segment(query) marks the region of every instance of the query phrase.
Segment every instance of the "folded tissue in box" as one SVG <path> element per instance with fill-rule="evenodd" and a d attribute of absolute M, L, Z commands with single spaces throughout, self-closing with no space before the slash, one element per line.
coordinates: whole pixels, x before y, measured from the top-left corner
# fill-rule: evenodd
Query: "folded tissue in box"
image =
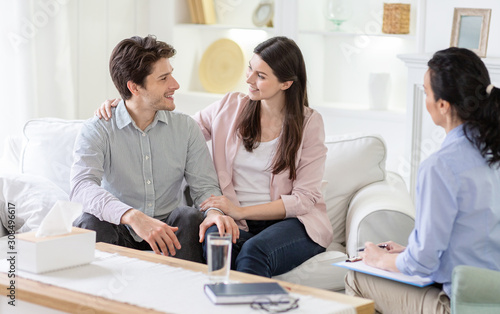
<path fill-rule="evenodd" d="M 37 273 L 41 273 L 60 269 L 89 263 L 94 259 L 95 243 L 96 236 L 95 231 L 72 227 L 72 223 L 81 213 L 82 207 L 80 204 L 63 201 L 58 201 L 52 208 L 42 222 L 38 230 L 26 233 L 19 234 L 17 237 L 18 241 L 19 269 L 22 270 Z"/>

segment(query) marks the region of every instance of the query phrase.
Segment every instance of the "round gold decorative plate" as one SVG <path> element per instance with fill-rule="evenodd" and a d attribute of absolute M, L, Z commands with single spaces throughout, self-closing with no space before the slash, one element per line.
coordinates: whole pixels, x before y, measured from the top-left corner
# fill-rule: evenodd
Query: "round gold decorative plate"
<path fill-rule="evenodd" d="M 226 93 L 232 90 L 237 84 L 241 78 L 243 73 L 245 61 L 244 58 L 244 54 L 240 46 L 234 41 L 227 39 L 220 39 L 211 44 L 204 53 L 201 60 L 199 68 L 199 77 L 202 85 L 206 91 L 214 93 Z"/>

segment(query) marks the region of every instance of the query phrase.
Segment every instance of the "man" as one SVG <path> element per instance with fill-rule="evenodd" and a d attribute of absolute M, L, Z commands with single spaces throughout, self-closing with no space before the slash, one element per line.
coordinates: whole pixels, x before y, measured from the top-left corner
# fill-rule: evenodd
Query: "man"
<path fill-rule="evenodd" d="M 123 100 L 114 110 L 113 118 L 109 120 L 90 119 L 84 124 L 75 144 L 74 163 L 71 172 L 71 201 L 83 203 L 84 213 L 74 222 L 75 226 L 97 231 L 96 240 L 137 249 L 152 250 L 157 253 L 199 262 L 203 261 L 199 236 L 200 222 L 203 230 L 214 224 L 233 234 L 234 242 L 239 235 L 239 230 L 234 220 L 217 209 L 210 210 L 205 216 L 193 207 L 179 207 L 181 197 L 180 188 L 184 178 L 188 182 L 194 203 L 199 204 L 212 195 L 221 195 L 216 174 L 205 141 L 197 124 L 188 115 L 172 112 L 175 108 L 173 96 L 179 85 L 172 75 L 173 69 L 169 60 L 175 53 L 175 48 L 151 36 L 135 37 L 121 41 L 113 50 L 110 60 L 110 75 Z"/>

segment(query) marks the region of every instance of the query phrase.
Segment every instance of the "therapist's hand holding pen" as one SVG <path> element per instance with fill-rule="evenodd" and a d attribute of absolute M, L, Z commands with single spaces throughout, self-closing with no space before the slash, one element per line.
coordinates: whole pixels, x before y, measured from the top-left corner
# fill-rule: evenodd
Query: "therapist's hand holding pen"
<path fill-rule="evenodd" d="M 387 248 L 387 244 L 378 244 L 377 246 L 380 248 L 384 249 Z M 357 251 L 359 252 L 363 252 L 364 250 L 364 248 L 362 248 Z"/>
<path fill-rule="evenodd" d="M 377 244 L 378 247 L 384 249 L 390 253 L 400 253 L 404 251 L 405 249 L 405 247 L 399 244 L 392 241 L 388 241 L 386 242 Z M 362 252 L 366 249 L 362 248 L 358 250 L 358 252 Z"/>
<path fill-rule="evenodd" d="M 371 242 L 366 242 L 364 250 L 359 253 L 360 257 L 362 257 L 365 264 L 378 268 L 396 272 L 400 271 L 395 267 L 395 260 L 398 254 L 405 250 L 405 247 L 396 243 L 392 241 L 388 241 L 377 245 Z"/>

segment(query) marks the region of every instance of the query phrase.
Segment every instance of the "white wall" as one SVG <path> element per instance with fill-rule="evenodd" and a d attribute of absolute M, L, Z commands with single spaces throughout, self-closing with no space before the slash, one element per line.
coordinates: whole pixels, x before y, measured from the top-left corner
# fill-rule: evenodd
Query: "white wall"
<path fill-rule="evenodd" d="M 60 85 L 54 84 L 45 90 L 37 91 L 45 101 L 56 102 L 49 107 L 44 104 L 26 116 L 30 118 L 44 117 L 48 116 L 69 119 L 85 119 L 91 117 L 95 108 L 107 98 L 119 96 L 111 80 L 108 69 L 109 59 L 112 50 L 120 40 L 136 35 L 141 36 L 152 34 L 165 41 L 171 41 L 169 29 L 173 14 L 169 9 L 173 0 L 48 0 L 44 3 L 58 5 L 54 13 L 48 14 L 39 1 L 32 1 L 34 15 L 29 16 L 27 12 L 20 15 L 27 20 L 35 20 L 38 14 L 48 16 L 47 22 L 36 28 L 32 40 L 38 46 L 33 51 L 38 54 L 45 51 L 44 46 L 58 44 L 67 33 L 70 37 L 69 44 L 60 50 L 67 52 L 68 59 L 63 60 L 49 55 L 44 56 L 37 67 L 37 74 L 50 81 L 54 80 L 69 79 L 74 91 L 74 100 L 63 103 L 53 96 L 54 99 L 45 97 L 45 93 L 58 94 L 65 94 L 66 90 L 61 90 Z M 65 30 L 56 29 L 53 24 L 56 19 L 60 19 L 63 15 L 68 21 Z M 56 71 L 57 66 L 64 70 L 68 77 L 63 78 Z M 21 22 L 21 32 L 24 27 Z M 15 72 L 15 67 L 10 70 Z M 40 83 L 35 81 L 35 85 Z"/>
<path fill-rule="evenodd" d="M 149 34 L 154 34 L 161 40 L 164 33 L 158 29 L 162 26 L 161 22 L 155 22 L 155 27 L 151 26 L 152 17 L 159 18 L 162 11 L 167 13 L 166 6 L 169 1 L 129 0 L 87 0 L 83 1 L 75 1 L 73 7 L 75 20 L 73 49 L 75 49 L 74 54 L 75 82 L 77 93 L 77 113 L 75 118 L 84 119 L 91 117 L 95 108 L 104 100 L 111 97 L 120 97 L 110 78 L 108 67 L 110 54 L 118 42 L 135 35 L 142 36 Z M 155 11 L 149 9 L 153 2 Z M 160 32 L 156 34 L 155 30 Z"/>
<path fill-rule="evenodd" d="M 427 0 L 425 43 L 425 52 L 431 53 L 449 47 L 450 42 L 453 18 L 454 8 L 487 8 L 492 9 L 487 52 L 487 57 L 500 57 L 500 1 L 496 0 L 477 0 L 473 1 L 467 0 Z"/>
<path fill-rule="evenodd" d="M 111 51 L 120 40 L 136 35 L 143 36 L 154 34 L 160 39 L 168 42 L 172 42 L 171 29 L 175 15 L 171 9 L 174 0 L 26 0 L 20 1 L 0 0 L 0 90 L 3 96 L 0 104 L 0 157 L 3 151 L 3 142 L 6 137 L 21 133 L 23 124 L 31 118 L 52 117 L 67 119 L 86 119 L 92 117 L 94 109 L 106 99 L 119 96 L 109 76 L 108 63 Z"/>

